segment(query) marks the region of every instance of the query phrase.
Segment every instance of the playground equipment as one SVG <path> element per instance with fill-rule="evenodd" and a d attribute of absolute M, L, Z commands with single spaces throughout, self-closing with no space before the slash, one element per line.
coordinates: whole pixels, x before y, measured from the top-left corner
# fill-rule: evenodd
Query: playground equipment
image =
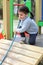
<path fill-rule="evenodd" d="M 12 38 L 13 34 L 13 0 L 10 0 L 10 38 Z"/>
<path fill-rule="evenodd" d="M 9 51 L 7 58 L 5 60 L 2 65 L 38 65 L 43 65 L 43 62 L 42 57 L 43 59 L 43 48 L 41 47 L 39 47 L 31 45 L 22 44 L 15 42 L 14 42 L 13 46 L 11 50 L 12 51 Z M 1 39 L 0 42 L 0 62 L 6 52 L 8 48 L 12 41 L 3 39 Z M 38 63 L 40 63 L 42 64 L 40 64 Z M 42 59 L 42 61 L 42 62 L 41 61 Z"/>
<path fill-rule="evenodd" d="M 6 38 L 9 39 L 11 39 L 13 35 L 13 0 L 4 0 L 6 1 L 3 0 L 3 19 L 4 23 L 3 21 L 4 25 L 4 30 L 6 34 Z M 41 5 L 39 5 L 43 3 L 41 1 L 43 0 L 38 1 L 40 0 L 35 0 L 35 19 L 38 24 L 39 19 L 40 21 L 41 19 Z M 28 1 L 28 3 L 30 2 L 30 11 L 31 9 L 31 0 L 30 0 L 26 0 L 26 4 L 27 2 Z M 29 4 L 27 4 L 26 5 L 27 6 L 29 6 Z M 10 2 L 10 7 L 9 5 Z M 23 3 L 22 2 L 22 4 L 23 4 Z"/>
<path fill-rule="evenodd" d="M 7 52 L 6 53 L 5 56 L 2 58 L 2 61 L 0 62 L 0 65 L 2 65 L 3 62 L 7 56 L 7 54 L 9 58 L 11 57 L 13 60 L 15 60 L 16 62 L 19 62 L 21 65 L 28 65 L 29 64 L 29 65 L 38 65 L 39 62 L 42 60 L 42 57 L 43 57 L 43 48 L 37 47 L 36 46 L 30 46 L 31 45 L 19 44 L 19 43 L 16 43 L 14 44 L 13 50 L 10 52 L 11 54 L 8 54 L 9 51 L 9 52 L 13 44 L 13 43 L 15 39 L 17 37 L 15 36 L 15 38 L 13 40 L 12 43 L 11 42 L 9 43 L 7 42 L 7 43 L 5 43 L 6 41 L 5 39 L 4 41 L 3 40 L 0 40 L 0 43 L 2 43 L 2 46 L 0 46 L 0 47 L 2 47 L 2 48 L 0 48 L 0 49 L 3 49 L 4 48 L 4 50 L 7 50 Z M 11 63 L 11 59 L 10 59 L 10 63 L 7 64 L 13 65 L 12 63 L 15 63 L 12 61 L 12 63 Z M 23 52 L 25 51 L 25 52 L 27 52 L 27 54 L 20 52 L 22 50 Z M 10 45 L 10 47 L 8 48 L 8 50 L 7 50 L 7 46 L 6 45 L 8 45 L 8 46 Z M 2 47 L 3 46 L 3 44 L 6 44 L 4 45 L 5 47 Z M 3 55 L 4 53 L 0 55 Z M 11 54 L 12 54 L 12 57 L 11 57 Z M 22 64 L 22 63 L 25 63 L 25 64 Z M 10 43 L 12 44 L 10 45 Z M 14 53 L 14 55 L 12 53 Z M 4 65 L 6 65 L 5 63 Z M 14 50 L 14 49 L 16 49 Z M 18 51 L 18 50 L 20 50 Z M 17 52 L 15 53 L 15 52 Z M 19 56 L 19 55 L 21 55 Z M 24 58 L 26 58 L 24 59 Z M 11 4 L 11 3 L 10 3 Z M 11 9 L 12 9 L 12 8 Z M 13 15 L 13 14 L 12 14 Z M 12 19 L 13 19 L 13 18 Z M 8 41 L 8 40 L 7 41 Z M 3 42 L 2 41 L 3 41 Z M 5 42 L 4 42 L 5 41 Z M 5 47 L 6 47 L 6 48 Z M 31 50 L 31 51 L 30 51 Z M 13 52 L 12 51 L 13 51 Z M 12 52 L 12 53 L 11 53 Z M 12 57 L 13 57 L 13 58 Z M 8 59 L 7 59 L 8 60 Z M 16 60 L 15 59 L 16 59 Z M 29 60 L 29 61 L 28 61 Z M 6 61 L 5 61 L 6 62 Z M 21 62 L 21 63 L 20 63 Z M 34 62 L 34 63 L 33 63 Z M 16 64 L 15 65 L 16 65 Z"/>

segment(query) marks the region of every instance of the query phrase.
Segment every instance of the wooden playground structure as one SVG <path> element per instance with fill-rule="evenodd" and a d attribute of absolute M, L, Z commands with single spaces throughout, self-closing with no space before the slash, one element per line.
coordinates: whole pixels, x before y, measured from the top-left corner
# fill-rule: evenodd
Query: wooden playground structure
<path fill-rule="evenodd" d="M 12 24 L 13 18 L 13 0 L 3 0 L 3 19 L 4 29 L 6 36 L 7 40 L 8 39 L 12 38 L 13 32 L 13 22 Z M 41 19 L 41 14 L 42 16 L 41 11 L 42 5 L 41 7 L 42 1 L 43 0 L 38 1 L 40 0 L 35 0 L 35 19 L 38 24 L 39 19 L 40 21 Z M 39 30 L 40 32 L 40 29 Z"/>
<path fill-rule="evenodd" d="M 3 65 L 39 65 L 39 64 L 43 65 L 43 64 L 41 64 L 43 61 L 43 48 L 35 46 L 30 45 L 22 44 L 15 42 L 14 43 L 12 47 L 7 56 L 2 64 Z M 0 42 L 0 62 L 2 60 L 4 56 L 10 45 L 12 41 L 1 39 Z"/>
<path fill-rule="evenodd" d="M 10 40 L 9 39 L 11 39 L 13 34 L 13 22 L 12 21 L 13 21 L 13 6 L 14 4 L 13 4 L 13 0 L 3 0 L 3 24 L 4 24 L 4 30 L 6 35 L 6 39 L 2 39 L 0 40 L 0 63 L 1 65 L 38 65 L 41 64 L 43 62 L 43 48 L 41 47 L 30 45 L 29 44 L 21 44 L 20 42 L 13 42 L 13 45 L 10 47 L 11 44 L 12 43 L 12 41 Z M 41 15 L 43 15 L 41 14 L 41 8 L 42 6 L 41 5 L 42 4 L 42 0 L 39 1 L 39 0 L 35 0 L 35 19 L 38 24 L 38 21 L 41 20 Z M 3 60 L 2 64 L 1 64 L 1 61 Z M 10 50 L 9 50 L 9 47 L 10 47 Z M 6 56 L 6 53 L 7 53 L 7 56 Z M 5 58 L 4 61 L 3 58 Z M 7 51 L 9 52 L 7 53 Z M 22 5 L 20 4 L 20 5 Z M 40 28 L 39 29 L 40 30 Z M 8 39 L 8 40 L 7 39 Z M 43 65 L 43 64 L 42 65 Z"/>

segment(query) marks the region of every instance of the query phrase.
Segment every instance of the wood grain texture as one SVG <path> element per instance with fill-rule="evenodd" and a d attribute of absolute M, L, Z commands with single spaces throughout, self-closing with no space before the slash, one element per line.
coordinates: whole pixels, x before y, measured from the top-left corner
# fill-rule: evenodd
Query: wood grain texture
<path fill-rule="evenodd" d="M 14 43 L 10 51 L 11 52 L 9 52 L 7 57 L 3 63 L 3 65 L 38 65 L 38 64 L 41 60 L 43 56 L 43 48 L 35 46 L 30 45 L 22 44 L 15 42 Z M 3 39 L 1 39 L 0 42 L 0 59 L 1 61 L 3 57 L 7 51 L 7 50 L 9 47 L 12 41 Z"/>

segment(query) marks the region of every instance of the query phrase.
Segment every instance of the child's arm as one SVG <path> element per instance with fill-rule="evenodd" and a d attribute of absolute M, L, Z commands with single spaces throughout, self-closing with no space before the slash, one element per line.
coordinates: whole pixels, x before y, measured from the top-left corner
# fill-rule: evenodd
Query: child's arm
<path fill-rule="evenodd" d="M 23 24 L 21 28 L 17 28 L 16 31 L 17 32 L 22 33 L 26 31 L 29 27 L 30 26 L 30 22 L 28 20 L 24 20 L 26 21 L 23 21 Z"/>

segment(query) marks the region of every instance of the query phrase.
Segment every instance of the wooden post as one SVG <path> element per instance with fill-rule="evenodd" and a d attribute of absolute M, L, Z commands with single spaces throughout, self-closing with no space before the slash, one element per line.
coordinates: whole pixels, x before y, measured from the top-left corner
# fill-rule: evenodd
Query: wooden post
<path fill-rule="evenodd" d="M 10 39 L 10 19 L 9 8 L 10 10 L 9 5 L 9 0 L 3 0 L 3 24 L 5 25 L 3 25 L 6 36 L 7 39 Z"/>
<path fill-rule="evenodd" d="M 39 20 L 41 20 L 42 13 L 41 15 L 42 9 L 42 0 L 35 0 L 35 17 L 37 24 Z M 41 28 L 39 26 L 39 33 L 41 33 Z"/>

